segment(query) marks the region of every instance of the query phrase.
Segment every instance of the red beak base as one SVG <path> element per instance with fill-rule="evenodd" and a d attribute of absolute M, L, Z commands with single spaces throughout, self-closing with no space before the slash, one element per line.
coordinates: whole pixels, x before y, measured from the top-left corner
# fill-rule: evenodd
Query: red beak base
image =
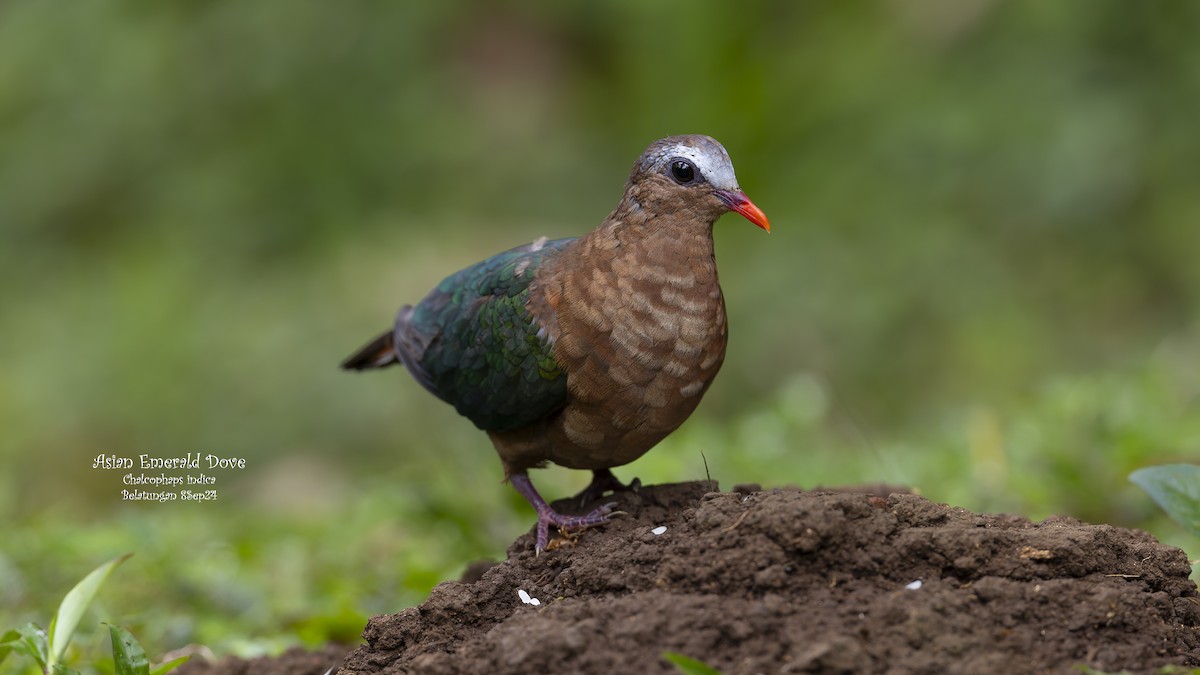
<path fill-rule="evenodd" d="M 744 193 L 721 190 L 717 190 L 713 193 L 724 202 L 730 210 L 738 213 L 751 222 L 770 233 L 770 223 L 765 213 L 751 201 Z"/>

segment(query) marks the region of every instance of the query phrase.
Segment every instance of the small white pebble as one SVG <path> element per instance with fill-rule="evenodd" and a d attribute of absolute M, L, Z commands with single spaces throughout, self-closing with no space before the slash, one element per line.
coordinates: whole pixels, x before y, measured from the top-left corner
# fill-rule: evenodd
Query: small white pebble
<path fill-rule="evenodd" d="M 539 599 L 535 598 L 531 598 L 528 604 L 530 604 L 534 606 L 538 606 L 541 604 Z"/>
<path fill-rule="evenodd" d="M 525 604 L 531 604 L 531 597 L 524 589 L 518 590 L 518 595 L 521 601 Z"/>
<path fill-rule="evenodd" d="M 659 526 L 652 529 L 651 533 L 655 535 L 661 535 L 667 531 L 667 526 Z"/>
<path fill-rule="evenodd" d="M 916 580 L 904 586 L 907 590 L 919 590 L 922 586 L 922 580 Z"/>

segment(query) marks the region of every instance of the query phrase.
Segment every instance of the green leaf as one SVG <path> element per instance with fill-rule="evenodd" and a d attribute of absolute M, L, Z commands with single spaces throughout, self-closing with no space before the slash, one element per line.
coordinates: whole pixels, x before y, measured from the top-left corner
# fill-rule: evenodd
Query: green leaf
<path fill-rule="evenodd" d="M 45 631 L 32 622 L 19 629 L 9 630 L 0 637 L 0 662 L 4 661 L 10 653 L 14 653 L 27 656 L 36 662 L 45 671 L 47 667 L 48 649 Z"/>
<path fill-rule="evenodd" d="M 115 675 L 150 675 L 149 662 L 143 648 L 133 635 L 125 629 L 115 625 L 109 624 L 115 670 Z"/>
<path fill-rule="evenodd" d="M 1170 517 L 1197 536 L 1200 536 L 1200 466 L 1187 464 L 1176 464 L 1150 467 L 1136 470 L 1128 478 L 1148 493 Z"/>
<path fill-rule="evenodd" d="M 722 675 L 719 671 L 701 661 L 677 653 L 669 652 L 662 653 L 662 658 L 675 665 L 678 670 L 686 675 Z"/>
<path fill-rule="evenodd" d="M 69 591 L 60 605 L 55 617 L 50 624 L 49 635 L 49 655 L 47 666 L 52 667 L 60 661 L 81 618 L 102 585 L 114 568 L 129 558 L 133 554 L 127 554 L 100 565 Z"/>
<path fill-rule="evenodd" d="M 168 673 L 191 659 L 191 655 L 185 655 L 168 662 L 161 664 L 150 671 L 150 675 L 164 675 Z"/>
<path fill-rule="evenodd" d="M 2 663 L 13 650 L 13 645 L 9 643 L 15 642 L 20 639 L 20 633 L 14 629 L 6 632 L 0 638 L 0 663 Z"/>

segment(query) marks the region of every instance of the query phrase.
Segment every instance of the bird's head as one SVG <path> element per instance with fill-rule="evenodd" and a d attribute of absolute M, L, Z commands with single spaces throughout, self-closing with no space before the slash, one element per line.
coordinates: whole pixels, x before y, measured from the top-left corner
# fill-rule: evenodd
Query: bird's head
<path fill-rule="evenodd" d="M 725 211 L 735 211 L 768 232 L 770 228 L 768 217 L 740 190 L 732 163 L 724 147 L 713 138 L 702 135 L 681 135 L 661 139 L 651 144 L 635 164 L 627 185 L 626 196 L 643 208 L 657 212 L 689 211 L 702 215 L 709 215 L 713 220 Z"/>

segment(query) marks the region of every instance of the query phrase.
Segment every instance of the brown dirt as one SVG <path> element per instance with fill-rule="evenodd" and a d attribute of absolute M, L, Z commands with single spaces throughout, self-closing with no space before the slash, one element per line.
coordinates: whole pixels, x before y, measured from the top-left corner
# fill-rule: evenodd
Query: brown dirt
<path fill-rule="evenodd" d="M 1034 524 L 1020 517 L 979 515 L 906 494 L 781 490 L 710 493 L 707 482 L 647 487 L 614 497 L 629 516 L 579 536 L 575 542 L 535 557 L 530 534 L 510 546 L 507 562 L 474 570 L 475 582 L 443 582 L 422 605 L 371 619 L 364 633 L 367 642 L 349 654 L 340 673 L 677 673 L 661 656 L 672 651 L 703 661 L 726 674 L 786 672 L 857 673 L 1064 673 L 1081 664 L 1108 671 L 1152 672 L 1165 664 L 1200 666 L 1200 601 L 1185 554 L 1142 532 L 1057 518 Z M 519 589 L 540 600 L 539 606 L 521 603 Z M 665 533 L 655 536 L 650 529 L 665 525 Z"/>

